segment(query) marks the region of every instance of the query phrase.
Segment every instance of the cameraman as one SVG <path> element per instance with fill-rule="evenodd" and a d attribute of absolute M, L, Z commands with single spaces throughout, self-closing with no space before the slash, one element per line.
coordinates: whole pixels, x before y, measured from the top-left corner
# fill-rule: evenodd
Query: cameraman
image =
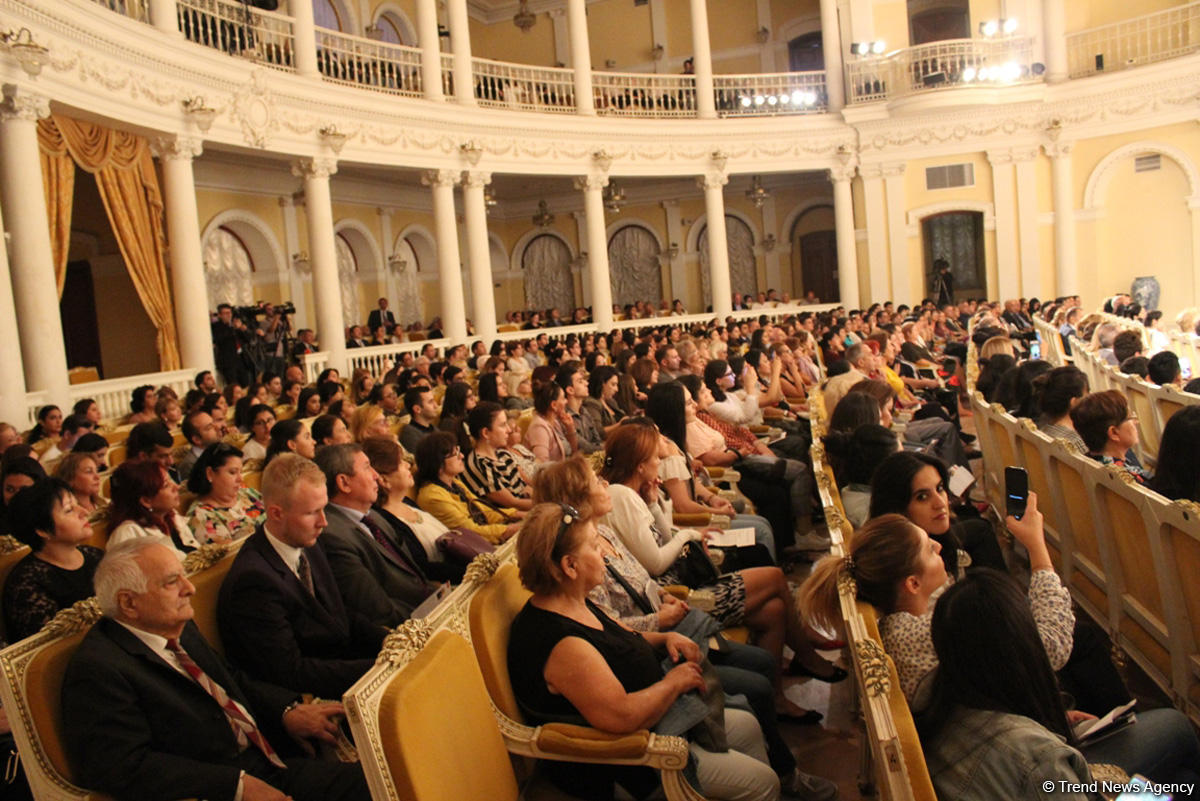
<path fill-rule="evenodd" d="M 252 377 L 245 361 L 244 352 L 251 342 L 252 334 L 247 328 L 243 320 L 234 316 L 233 307 L 227 303 L 218 304 L 216 318 L 212 324 L 215 364 L 225 384 L 237 383 L 242 386 L 248 386 Z"/>
<path fill-rule="evenodd" d="M 285 368 L 291 327 L 288 314 L 295 309 L 290 303 L 277 307 L 270 303 L 262 303 L 263 320 L 259 326 L 262 340 L 265 344 L 265 371 L 282 374 Z"/>

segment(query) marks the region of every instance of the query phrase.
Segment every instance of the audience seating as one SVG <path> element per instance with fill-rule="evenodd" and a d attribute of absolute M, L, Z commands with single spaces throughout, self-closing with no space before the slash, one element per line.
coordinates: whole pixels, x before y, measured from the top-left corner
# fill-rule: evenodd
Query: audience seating
<path fill-rule="evenodd" d="M 106 462 L 110 471 L 113 470 L 125 461 L 126 453 L 126 447 L 123 442 L 120 444 L 110 446 L 107 452 Z"/>
<path fill-rule="evenodd" d="M 4 584 L 9 574 L 16 565 L 20 561 L 32 551 L 29 547 L 10 535 L 0 535 L 0 597 L 2 594 Z M 4 617 L 0 614 L 0 641 L 6 641 L 6 633 L 4 629 Z"/>
<path fill-rule="evenodd" d="M 1056 367 L 1072 363 L 1073 357 L 1066 355 L 1061 333 L 1049 323 L 1039 317 L 1034 316 L 1035 330 L 1041 346 L 1041 358 L 1049 362 Z"/>
<path fill-rule="evenodd" d="M 92 534 L 85 544 L 93 546 L 102 549 L 106 548 L 109 537 L 109 519 L 107 510 L 99 515 L 91 518 Z"/>

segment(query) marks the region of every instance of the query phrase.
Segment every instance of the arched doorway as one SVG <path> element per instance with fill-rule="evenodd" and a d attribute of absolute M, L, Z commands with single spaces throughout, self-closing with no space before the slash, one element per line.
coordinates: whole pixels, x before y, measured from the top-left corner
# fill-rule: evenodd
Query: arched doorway
<path fill-rule="evenodd" d="M 252 278 L 254 266 L 249 250 L 243 241 L 230 227 L 223 225 L 210 232 L 203 244 L 203 258 L 208 296 L 208 308 L 216 309 L 219 303 L 228 303 L 235 306 L 248 305 L 253 301 Z"/>
<path fill-rule="evenodd" d="M 791 245 L 792 291 L 796 297 L 803 297 L 810 291 L 823 302 L 838 300 L 839 294 L 837 279 L 837 251 L 833 207 L 831 203 L 818 203 L 803 210 L 792 225 L 789 237 Z"/>
<path fill-rule="evenodd" d="M 933 297 L 932 278 L 934 274 L 934 260 L 943 259 L 949 262 L 956 299 L 965 296 L 981 296 L 986 294 L 986 267 L 984 243 L 984 214 L 977 211 L 951 211 L 922 218 L 922 240 L 924 255 L 924 278 L 922 283 L 924 296 Z"/>
<path fill-rule="evenodd" d="M 820 71 L 824 69 L 823 43 L 821 31 L 816 31 L 798 36 L 788 42 L 789 70 L 793 72 Z"/>
<path fill-rule="evenodd" d="M 347 327 L 361 323 L 360 306 L 358 294 L 358 266 L 356 256 L 349 242 L 343 234 L 338 233 L 335 237 L 342 310 L 343 324 Z"/>
<path fill-rule="evenodd" d="M 650 231 L 639 225 L 627 225 L 614 233 L 609 242 L 608 249 L 613 302 L 622 307 L 640 301 L 653 301 L 656 306 L 663 296 L 661 270 L 658 259 L 660 248 L 657 240 Z"/>
<path fill-rule="evenodd" d="M 755 296 L 759 290 L 756 260 L 754 249 L 754 236 L 748 224 L 736 216 L 725 215 L 731 293 Z M 707 224 L 698 238 L 697 247 L 700 257 L 702 295 L 705 307 L 712 305 L 708 235 Z"/>
<path fill-rule="evenodd" d="M 542 310 L 557 308 L 564 313 L 569 313 L 575 307 L 574 284 L 570 269 L 571 253 L 566 244 L 559 238 L 550 234 L 541 234 L 529 241 L 522 254 L 521 266 L 525 276 L 526 305 L 531 309 Z"/>

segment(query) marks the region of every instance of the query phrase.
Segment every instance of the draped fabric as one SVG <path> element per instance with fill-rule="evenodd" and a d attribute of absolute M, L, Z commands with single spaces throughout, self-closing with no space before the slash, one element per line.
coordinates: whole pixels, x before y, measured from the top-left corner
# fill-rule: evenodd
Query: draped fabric
<path fill-rule="evenodd" d="M 339 234 L 335 238 L 335 244 L 339 277 L 342 312 L 342 319 L 347 329 L 351 326 L 365 324 L 365 319 L 360 316 L 356 259 L 353 250 L 345 238 Z"/>
<path fill-rule="evenodd" d="M 731 292 L 743 294 L 749 293 L 752 298 L 759 290 L 753 233 L 742 219 L 726 214 L 726 233 Z M 708 239 L 708 230 L 707 225 L 698 239 L 697 247 L 700 257 L 702 296 L 705 306 L 711 304 L 710 265 Z"/>
<path fill-rule="evenodd" d="M 652 301 L 656 307 L 663 298 L 663 293 L 658 244 L 652 233 L 640 226 L 629 225 L 616 232 L 610 240 L 608 251 L 613 302 L 622 307 L 642 301 Z"/>
<path fill-rule="evenodd" d="M 69 238 L 74 170 L 68 168 L 67 159 L 95 175 L 100 195 L 131 279 L 148 316 L 157 329 L 156 341 L 161 371 L 178 370 L 180 363 L 173 305 L 165 264 L 164 206 L 155 168 L 148 143 L 143 137 L 58 115 L 39 121 L 38 129 L 48 207 L 50 214 L 56 279 L 61 294 L 64 279 Z"/>
<path fill-rule="evenodd" d="M 204 242 L 203 253 L 208 294 L 208 308 L 215 309 L 220 303 L 228 303 L 235 306 L 249 305 L 254 301 L 251 283 L 253 268 L 249 254 L 237 236 L 224 227 L 219 227 L 211 232 Z"/>
<path fill-rule="evenodd" d="M 525 273 L 526 307 L 539 310 L 557 308 L 568 317 L 575 305 L 574 284 L 570 266 L 571 255 L 566 245 L 556 237 L 549 235 L 539 235 L 529 242 L 522 253 L 522 268 Z"/>

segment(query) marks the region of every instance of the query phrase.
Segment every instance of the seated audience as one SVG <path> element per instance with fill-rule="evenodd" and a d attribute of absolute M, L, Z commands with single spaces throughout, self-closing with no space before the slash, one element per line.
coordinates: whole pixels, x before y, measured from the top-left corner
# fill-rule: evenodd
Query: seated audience
<path fill-rule="evenodd" d="M 329 502 L 325 509 L 326 522 L 319 541 L 347 609 L 380 626 L 391 628 L 408 619 L 412 612 L 436 588 L 426 576 L 414 551 L 424 552 L 420 544 L 401 537 L 386 519 L 372 508 L 379 495 L 379 477 L 360 444 L 350 443 L 321 448 L 315 461 L 324 474 Z"/>
<path fill-rule="evenodd" d="M 519 524 L 514 521 L 523 514 L 516 509 L 496 508 L 482 502 L 463 482 L 461 477 L 465 470 L 464 457 L 453 435 L 446 432 L 435 432 L 426 436 L 417 447 L 416 464 L 417 505 L 437 518 L 449 529 L 463 528 L 473 531 L 495 544 L 505 541 L 519 530 Z"/>
<path fill-rule="evenodd" d="M 124 424 L 133 425 L 150 422 L 156 419 L 154 409 L 157 399 L 154 386 L 149 385 L 142 385 L 132 391 L 130 404 L 131 414 L 124 419 Z"/>
<path fill-rule="evenodd" d="M 83 509 L 91 519 L 100 516 L 107 508 L 109 502 L 100 495 L 101 481 L 97 459 L 93 454 L 74 451 L 65 455 L 54 470 L 54 477 L 69 485 L 74 496 L 76 506 Z"/>
<path fill-rule="evenodd" d="M 25 437 L 26 444 L 33 445 L 47 439 L 50 444 L 57 442 L 61 434 L 64 417 L 59 407 L 52 405 L 46 405 L 39 408 L 37 414 L 38 421 Z"/>
<path fill-rule="evenodd" d="M 275 413 L 271 406 L 264 404 L 256 404 L 249 409 L 250 428 L 250 436 L 242 446 L 243 458 L 248 462 L 265 460 L 270 441 L 270 433 L 276 422 Z"/>
<path fill-rule="evenodd" d="M 125 462 L 154 462 L 165 469 L 173 481 L 178 482 L 178 472 L 175 467 L 172 449 L 174 444 L 173 436 L 160 421 L 135 424 L 125 442 L 126 450 Z"/>
<path fill-rule="evenodd" d="M 1147 357 L 1140 356 L 1132 356 L 1120 363 L 1119 371 L 1128 375 L 1134 375 L 1144 380 L 1148 379 L 1149 375 L 1150 360 Z"/>
<path fill-rule="evenodd" d="M 547 503 L 535 507 L 518 540 L 518 562 L 522 582 L 534 595 L 513 621 L 508 658 L 514 693 L 523 711 L 533 724 L 573 718 L 603 731 L 627 733 L 654 726 L 681 694 L 703 688 L 697 644 L 678 633 L 632 632 L 623 628 L 587 599 L 588 593 L 602 581 L 603 571 L 594 522 L 578 520 L 578 512 L 564 505 Z M 724 722 L 731 750 L 713 754 L 693 743 L 690 748 L 706 798 L 772 800 L 779 796 L 779 779 L 769 765 L 761 731 L 752 714 L 727 707 Z M 551 762 L 543 764 L 551 781 L 565 792 L 594 798 L 611 797 L 618 783 L 640 798 L 659 782 L 654 770 Z M 679 664 L 665 674 L 654 648 L 663 646 Z"/>
<path fill-rule="evenodd" d="M 198 496 L 187 512 L 191 529 L 197 541 L 203 544 L 210 542 L 224 543 L 249 536 L 255 529 L 264 512 L 262 497 L 257 490 L 243 485 L 243 463 L 242 452 L 226 443 L 219 442 L 206 447 L 188 480 L 188 490 Z"/>
<path fill-rule="evenodd" d="M 1071 422 L 1070 412 L 1076 403 L 1088 393 L 1088 381 L 1086 375 L 1078 368 L 1071 364 L 1053 369 L 1034 380 L 1034 393 L 1040 414 L 1036 419 L 1039 430 L 1052 438 L 1067 440 L 1082 452 L 1086 451 L 1086 446 Z"/>
<path fill-rule="evenodd" d="M 304 387 L 301 391 L 296 403 L 296 417 L 302 419 L 313 418 L 322 413 L 322 407 L 321 396 L 317 385 Z"/>
<path fill-rule="evenodd" d="M 1122 393 L 1116 390 L 1108 390 L 1089 394 L 1077 402 L 1069 413 L 1075 429 L 1083 440 L 1090 456 L 1103 464 L 1120 467 L 1131 473 L 1138 482 L 1143 484 L 1152 477 L 1151 471 L 1143 468 L 1132 449 L 1139 441 L 1137 417 L 1129 408 L 1127 400 Z"/>
<path fill-rule="evenodd" d="M 831 430 L 824 440 L 825 449 L 836 480 L 847 519 L 856 530 L 870 518 L 871 483 L 877 468 L 886 459 L 902 447 L 898 438 L 890 429 L 880 424 L 866 423 L 849 432 Z"/>
<path fill-rule="evenodd" d="M 508 448 L 511 424 L 506 413 L 498 404 L 482 401 L 467 415 L 468 432 L 475 445 L 466 458 L 462 481 L 474 494 L 499 506 L 528 511 L 532 506 L 528 475 L 524 473 L 516 456 Z"/>
<path fill-rule="evenodd" d="M 1151 356 L 1148 367 L 1148 381 L 1160 386 L 1171 385 L 1182 388 L 1183 384 L 1180 362 L 1177 355 L 1173 351 L 1165 350 Z"/>
<path fill-rule="evenodd" d="M 618 369 L 609 365 L 600 365 L 591 371 L 588 377 L 588 397 L 583 400 L 583 413 L 591 417 L 594 426 L 607 436 L 625 414 L 615 401 L 619 388 Z"/>
<path fill-rule="evenodd" d="M 58 611 L 93 595 L 92 577 L 104 551 L 86 544 L 92 533 L 87 511 L 76 504 L 74 493 L 66 483 L 56 478 L 48 478 L 20 491 L 10 502 L 9 519 L 12 534 L 31 549 L 30 553 L 14 566 L 4 581 L 3 605 L 6 639 L 16 642 L 37 633 Z"/>
<path fill-rule="evenodd" d="M 154 462 L 133 462 L 125 461 L 114 470 L 110 483 L 112 501 L 109 511 L 109 547 L 133 538 L 150 537 L 175 551 L 180 559 L 201 544 L 193 535 L 186 519 L 178 513 L 179 499 L 179 486 L 160 465 Z"/>
<path fill-rule="evenodd" d="M 307 424 L 299 419 L 294 418 L 286 420 L 279 421 L 271 428 L 270 441 L 265 458 L 268 465 L 278 455 L 285 453 L 295 453 L 311 460 L 315 455 L 315 442 Z"/>
<path fill-rule="evenodd" d="M 344 604 L 339 586 L 323 550 L 315 545 L 326 524 L 326 476 L 314 462 L 295 454 L 282 454 L 268 464 L 261 482 L 266 518 L 240 549 L 220 589 L 217 614 L 221 638 L 230 660 L 254 676 L 298 692 L 338 698 L 371 667 L 387 630 Z"/>
<path fill-rule="evenodd" d="M 80 784 L 119 798 L 165 801 L 182 797 L 218 799 L 254 799 L 294 797 L 297 801 L 369 801 L 370 794 L 360 765 L 352 763 L 323 762 L 301 756 L 299 746 L 311 749 L 308 740 L 332 743 L 343 705 L 335 702 L 301 704 L 298 693 L 254 680 L 230 668 L 195 627 L 190 597 L 195 592 L 175 554 L 147 539 L 110 548 L 94 574 L 96 593 L 104 617 L 85 635 L 66 668 L 62 692 L 67 754 Z"/>
<path fill-rule="evenodd" d="M 184 411 L 178 397 L 159 397 L 155 405 L 155 415 L 169 430 L 173 431 L 179 428 L 183 418 Z"/>
<path fill-rule="evenodd" d="M 466 418 L 471 409 L 475 407 L 477 400 L 475 392 L 464 382 L 456 382 L 447 387 L 442 403 L 441 415 L 437 425 L 437 429 L 454 434 L 463 453 L 468 453 L 471 449 L 471 440 L 467 430 Z"/>
<path fill-rule="evenodd" d="M 71 452 L 79 454 L 89 454 L 96 460 L 98 470 L 102 473 L 108 470 L 107 459 L 109 443 L 101 434 L 90 433 L 82 436 L 76 443 Z"/>
<path fill-rule="evenodd" d="M 559 368 L 554 381 L 563 389 L 566 402 L 565 412 L 573 420 L 577 445 L 580 452 L 587 454 L 602 450 L 606 434 L 602 426 L 597 425 L 593 417 L 583 411 L 584 403 L 588 397 L 588 378 L 580 361 L 573 360 L 563 363 Z"/>
<path fill-rule="evenodd" d="M 403 406 L 404 412 L 410 415 L 410 420 L 404 427 L 400 435 L 400 443 L 408 453 L 415 453 L 420 442 L 427 436 L 435 431 L 434 424 L 439 415 L 437 403 L 429 386 L 416 386 L 409 389 L 404 396 Z"/>
<path fill-rule="evenodd" d="M 185 438 L 190 446 L 187 452 L 176 464 L 176 469 L 182 481 L 186 481 L 200 456 L 208 446 L 221 441 L 222 437 L 219 429 L 211 415 L 202 411 L 189 413 L 184 419 L 182 430 Z"/>
<path fill-rule="evenodd" d="M 539 388 L 535 395 L 534 407 L 535 413 L 524 435 L 525 445 L 532 451 L 539 462 L 550 462 L 559 461 L 576 452 L 578 445 L 574 419 L 566 411 L 566 395 L 560 386 L 551 380 Z"/>

